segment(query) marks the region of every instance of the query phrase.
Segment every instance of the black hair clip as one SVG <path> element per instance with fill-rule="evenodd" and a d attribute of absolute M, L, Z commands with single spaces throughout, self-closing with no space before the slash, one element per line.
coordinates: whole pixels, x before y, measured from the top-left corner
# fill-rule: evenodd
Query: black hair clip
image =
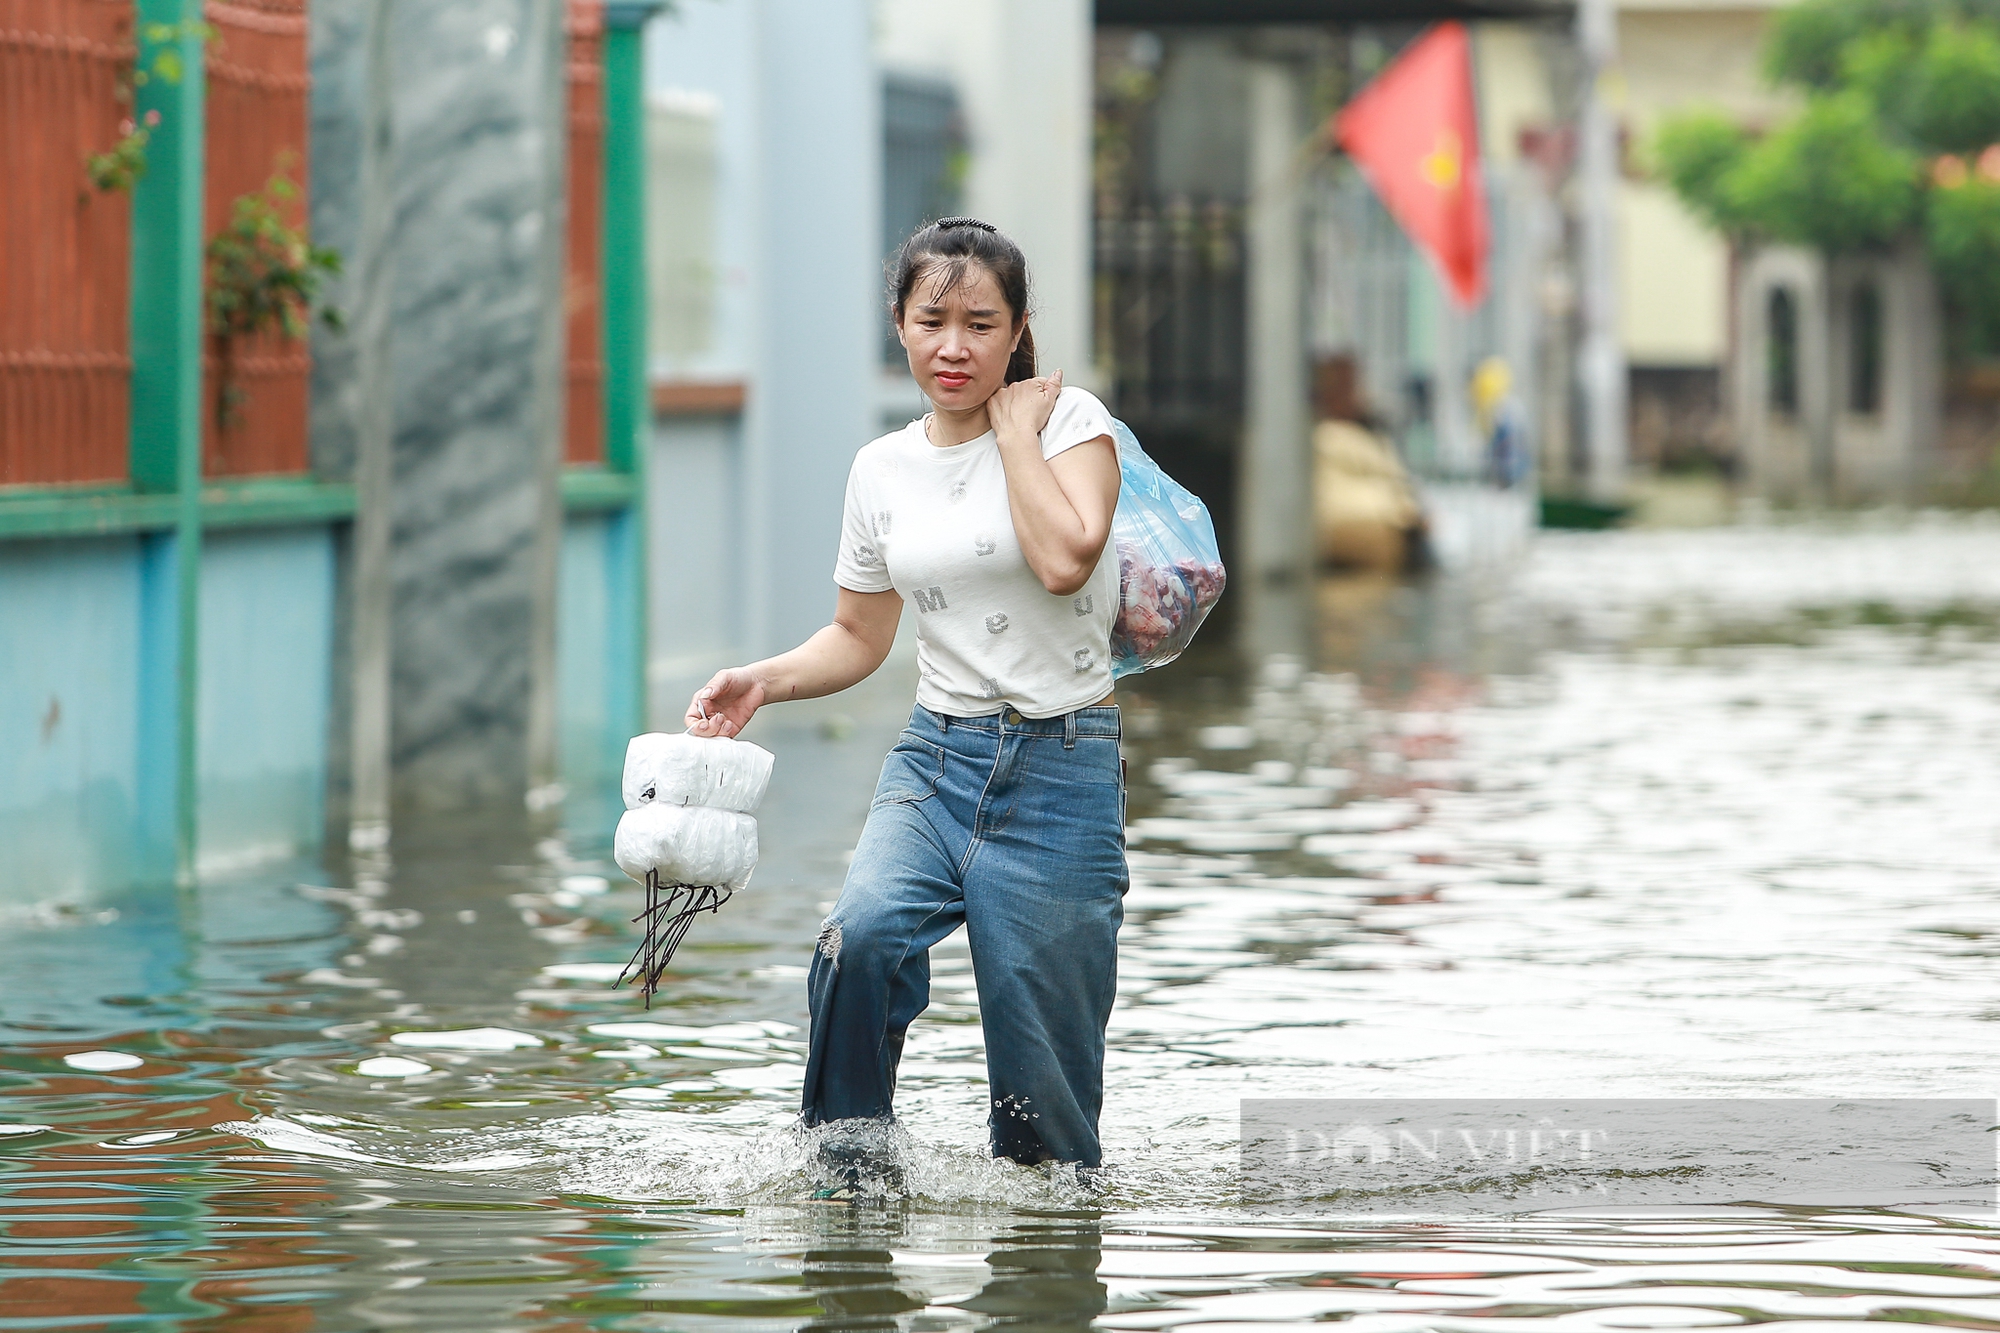
<path fill-rule="evenodd" d="M 987 222 L 971 217 L 952 217 L 939 220 L 935 225 L 940 230 L 962 227 L 973 227 L 989 233 L 997 233 L 997 227 Z"/>

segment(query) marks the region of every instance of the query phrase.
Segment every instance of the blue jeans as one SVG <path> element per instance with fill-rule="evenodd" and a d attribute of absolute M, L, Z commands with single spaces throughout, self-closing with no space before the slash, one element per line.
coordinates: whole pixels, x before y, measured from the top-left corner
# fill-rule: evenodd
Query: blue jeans
<path fill-rule="evenodd" d="M 803 1106 L 805 1124 L 889 1117 L 906 1030 L 929 1003 L 929 949 L 964 922 L 972 955 L 987 1054 L 993 1153 L 1025 1163 L 1055 1160 L 1097 1167 L 1106 1026 L 1116 992 L 1116 943 L 1127 876 L 1123 845 L 1124 789 L 1116 706 L 1093 707 L 1039 721 L 1012 712 L 972 719 L 948 718 L 918 706 L 886 762 L 843 890 L 821 933 L 808 979 L 811 1027 Z"/>

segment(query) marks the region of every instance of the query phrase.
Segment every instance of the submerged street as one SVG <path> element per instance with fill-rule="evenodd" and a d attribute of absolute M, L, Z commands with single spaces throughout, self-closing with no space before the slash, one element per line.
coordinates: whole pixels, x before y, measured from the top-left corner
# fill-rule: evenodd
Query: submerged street
<path fill-rule="evenodd" d="M 442 821 L 398 831 L 394 863 L 287 866 L 129 904 L 35 903 L 0 933 L 2 1327 L 208 1328 L 261 1311 L 259 1328 L 908 1328 L 1181 1328 L 1332 1318 L 1372 1329 L 1646 1328 L 1869 1319 L 2000 1327 L 2000 1231 L 1989 1208 L 1673 1206 L 1688 1180 L 1661 1180 L 1655 1206 L 1599 1207 L 1524 1190 L 1487 1200 L 1479 1220 L 1425 1220 L 1427 1185 L 1306 1215 L 1265 1209 L 1238 1173 L 1238 1102 L 1245 1097 L 1992 1097 L 2000 989 L 2000 525 L 1990 516 L 1856 516 L 1695 531 L 1543 534 L 1525 568 L 1492 586 L 1325 578 L 1296 605 L 1299 640 L 1238 651 L 1221 619 L 1175 667 L 1123 683 L 1132 871 L 1108 1064 L 1104 1179 L 1086 1184 L 987 1160 L 981 1032 L 962 935 L 933 954 L 934 1004 L 912 1031 L 900 1088 L 909 1199 L 844 1209 L 804 1204 L 806 1151 L 789 1131 L 802 1072 L 805 962 L 911 691 L 905 658 L 849 696 L 765 713 L 748 735 L 777 754 L 757 878 L 715 917 L 697 922 L 649 1012 L 609 984 L 632 949 L 640 892 L 607 863 L 611 807 L 573 799 L 565 840 Z"/>

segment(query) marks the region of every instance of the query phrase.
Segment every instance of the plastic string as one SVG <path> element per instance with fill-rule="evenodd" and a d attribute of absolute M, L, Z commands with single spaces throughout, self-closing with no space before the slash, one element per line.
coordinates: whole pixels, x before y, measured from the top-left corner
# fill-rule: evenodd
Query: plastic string
<path fill-rule="evenodd" d="M 648 871 L 645 883 L 646 903 L 643 912 L 631 920 L 644 925 L 644 938 L 614 985 L 623 985 L 629 976 L 637 976 L 647 1009 L 659 986 L 660 979 L 699 912 L 714 912 L 732 897 L 732 888 L 661 883 L 657 871 Z"/>

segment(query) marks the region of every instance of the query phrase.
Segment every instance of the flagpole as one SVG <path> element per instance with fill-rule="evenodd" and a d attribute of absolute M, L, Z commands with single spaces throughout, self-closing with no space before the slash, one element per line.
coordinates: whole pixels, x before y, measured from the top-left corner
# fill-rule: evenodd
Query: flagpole
<path fill-rule="evenodd" d="M 1622 501 L 1626 489 L 1627 439 L 1627 370 L 1618 330 L 1616 216 L 1618 177 L 1617 121 L 1606 98 L 1616 74 L 1616 0 L 1578 0 L 1577 36 L 1585 66 L 1579 151 L 1582 263 L 1580 306 L 1582 321 L 1578 369 L 1584 405 L 1587 487 L 1590 498 L 1607 504 Z"/>

